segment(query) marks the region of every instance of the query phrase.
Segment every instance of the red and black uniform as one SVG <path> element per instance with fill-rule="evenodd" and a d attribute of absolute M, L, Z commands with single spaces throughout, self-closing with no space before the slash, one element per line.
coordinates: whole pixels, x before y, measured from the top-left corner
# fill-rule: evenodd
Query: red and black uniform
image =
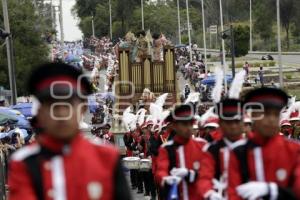
<path fill-rule="evenodd" d="M 133 156 L 133 148 L 132 144 L 134 143 L 134 140 L 132 135 L 131 132 L 128 132 L 124 134 L 123 139 L 124 143 L 126 147 L 126 156 L 131 157 L 129 156 Z"/>
<path fill-rule="evenodd" d="M 246 140 L 238 140 L 234 142 L 230 142 L 228 139 L 224 138 L 223 139 L 216 141 L 206 145 L 203 149 L 205 153 L 205 159 L 203 159 L 201 163 L 200 184 L 199 188 L 202 196 L 206 199 L 210 196 L 213 191 L 219 192 L 223 196 L 230 196 L 229 194 L 233 192 L 227 188 L 229 180 L 232 176 L 231 176 L 229 168 L 231 168 L 230 164 L 231 164 L 230 159 L 236 159 L 234 152 L 232 150 L 238 146 L 245 144 Z M 214 178 L 218 182 L 220 187 L 216 187 L 213 182 Z"/>
<path fill-rule="evenodd" d="M 155 177 L 159 184 L 163 187 L 162 191 L 164 192 L 163 196 L 166 196 L 168 192 L 168 187 L 163 184 L 164 177 L 170 176 L 170 171 L 174 168 L 185 168 L 189 170 L 189 174 L 185 178 L 179 185 L 179 195 L 180 199 L 187 200 L 197 200 L 202 198 L 199 193 L 198 180 L 198 176 L 200 169 L 201 161 L 203 158 L 202 147 L 206 144 L 204 141 L 200 142 L 193 139 L 185 139 L 177 135 L 175 135 L 173 139 L 162 146 L 159 150 L 159 154 L 157 158 L 157 167 Z"/>
<path fill-rule="evenodd" d="M 108 200 L 117 199 L 131 199 L 125 176 L 123 175 L 119 153 L 114 147 L 101 144 L 94 144 L 83 138 L 82 134 L 77 134 L 69 144 L 63 143 L 44 134 L 38 136 L 38 142 L 21 149 L 12 155 L 9 167 L 9 177 L 8 182 L 10 190 L 9 195 L 9 199 L 14 200 L 30 200 L 73 199 L 83 200 L 94 199 L 104 199 Z"/>
<path fill-rule="evenodd" d="M 274 183 L 278 186 L 278 191 L 275 197 L 271 193 L 263 199 L 290 199 L 288 200 L 296 199 L 300 199 L 300 194 L 299 190 L 300 186 L 300 145 L 293 141 L 287 139 L 278 134 L 268 139 L 263 138 L 254 132 L 252 139 L 251 137 L 245 145 L 237 147 L 234 151 L 237 157 L 237 160 L 232 160 L 232 164 L 230 170 L 234 177 L 229 184 L 229 187 L 233 188 L 233 190 L 239 185 L 251 181 L 258 181 L 263 182 Z M 238 199 L 237 196 L 233 196 L 232 199 Z"/>

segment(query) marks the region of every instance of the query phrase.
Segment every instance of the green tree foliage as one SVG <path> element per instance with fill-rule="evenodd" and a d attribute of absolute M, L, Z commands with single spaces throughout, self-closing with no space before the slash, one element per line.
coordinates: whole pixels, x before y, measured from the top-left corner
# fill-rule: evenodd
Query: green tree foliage
<path fill-rule="evenodd" d="M 235 56 L 238 57 L 247 55 L 249 50 L 249 31 L 249 26 L 243 26 L 239 25 L 236 27 L 234 27 L 235 46 Z"/>
<path fill-rule="evenodd" d="M 259 43 L 259 50 L 276 50 L 274 47 L 276 36 L 275 28 L 276 24 L 276 0 L 252 0 L 253 32 L 255 41 Z M 168 37 L 176 41 L 177 33 L 177 0 L 167 0 L 167 5 L 163 4 L 160 0 L 157 5 L 148 5 L 147 0 L 144 0 L 145 29 L 149 28 L 155 32 L 162 32 L 166 33 Z M 108 35 L 109 29 L 109 17 L 108 0 L 101 1 L 97 0 L 76 0 L 77 2 L 74 11 L 80 19 L 80 26 L 86 37 L 91 35 L 91 11 L 94 12 L 96 24 L 96 32 L 98 36 Z M 120 37 L 124 36 L 127 31 L 138 31 L 141 27 L 141 17 L 140 0 L 111 0 L 112 4 L 113 26 L 113 34 L 114 38 Z M 282 28 L 285 33 L 286 49 L 289 49 L 290 34 L 295 37 L 300 37 L 300 12 L 295 12 L 300 9 L 300 0 L 281 0 L 280 3 Z M 223 16 L 225 27 L 231 24 L 249 24 L 249 0 L 223 0 Z M 201 0 L 189 0 L 191 21 L 193 26 L 192 37 L 194 42 L 201 44 L 202 25 L 201 14 Z M 220 9 L 219 0 L 204 0 L 205 16 L 206 26 L 216 25 L 220 25 Z M 186 0 L 179 0 L 181 13 L 181 21 L 182 25 L 186 24 Z M 182 35 L 183 37 L 187 34 L 185 30 Z"/>
<path fill-rule="evenodd" d="M 17 90 L 19 96 L 26 94 L 25 87 L 27 78 L 32 68 L 37 65 L 48 60 L 49 50 L 45 42 L 42 38 L 42 35 L 50 28 L 41 23 L 40 17 L 36 11 L 33 5 L 31 0 L 23 0 L 22 2 L 17 0 L 9 0 L 8 3 L 9 15 L 11 32 L 13 37 L 16 72 Z M 5 87 L 9 86 L 9 82 L 7 70 L 8 66 L 7 67 L 6 49 L 4 45 L 0 52 L 0 85 L 5 86 Z M 3 28 L 3 21 L 0 24 Z M 2 8 L 0 12 L 2 16 Z M 1 8 L 3 6 L 0 4 Z M 2 43 L 5 41 L 1 41 Z"/>

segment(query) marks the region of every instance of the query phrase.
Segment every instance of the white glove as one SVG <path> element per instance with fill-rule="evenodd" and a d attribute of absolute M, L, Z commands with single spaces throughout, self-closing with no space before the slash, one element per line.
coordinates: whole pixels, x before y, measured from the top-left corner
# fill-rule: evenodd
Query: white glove
<path fill-rule="evenodd" d="M 171 185 L 175 184 L 179 184 L 181 180 L 181 178 L 176 176 L 167 176 L 163 178 L 163 185 L 166 184 Z"/>
<path fill-rule="evenodd" d="M 208 200 L 223 200 L 223 197 L 218 193 L 216 191 L 212 191 L 210 195 L 208 196 Z"/>
<path fill-rule="evenodd" d="M 183 168 L 173 168 L 170 172 L 170 173 L 172 176 L 176 176 L 182 178 L 186 177 L 187 176 L 189 171 L 187 170 L 189 169 Z"/>
<path fill-rule="evenodd" d="M 237 192 L 243 199 L 254 200 L 255 200 L 261 197 L 268 195 L 269 191 L 269 184 L 265 182 L 256 182 L 252 181 L 254 182 L 249 182 L 241 185 L 236 188 Z M 277 187 L 276 188 L 277 190 Z"/>
<path fill-rule="evenodd" d="M 144 153 L 140 153 L 139 155 L 140 157 L 144 157 Z"/>
<path fill-rule="evenodd" d="M 222 182 L 216 179 L 214 179 L 212 180 L 213 184 L 213 188 L 216 190 L 221 190 L 219 189 L 224 190 L 225 190 L 227 186 L 226 187 L 226 183 L 222 183 Z"/>

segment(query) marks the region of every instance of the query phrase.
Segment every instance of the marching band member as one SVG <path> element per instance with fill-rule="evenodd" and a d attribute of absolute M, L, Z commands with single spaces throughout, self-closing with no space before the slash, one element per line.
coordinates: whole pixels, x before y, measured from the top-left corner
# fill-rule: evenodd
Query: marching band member
<path fill-rule="evenodd" d="M 206 158 L 201 162 L 200 185 L 201 185 L 200 190 L 202 195 L 205 199 L 216 200 L 228 197 L 227 184 L 228 186 L 228 179 L 232 177 L 228 174 L 229 162 L 233 154 L 232 149 L 246 142 L 244 140 L 240 140 L 242 136 L 243 130 L 243 123 L 242 106 L 240 100 L 230 99 L 226 99 L 217 104 L 216 109 L 215 109 L 219 116 L 220 121 L 219 123 L 221 132 L 223 136 L 221 140 L 218 140 L 206 145 L 203 149 L 206 153 Z"/>
<path fill-rule="evenodd" d="M 176 134 L 172 140 L 167 142 L 159 149 L 159 153 L 157 159 L 156 179 L 162 188 L 162 199 L 167 199 L 169 195 L 174 195 L 180 197 L 177 199 L 188 200 L 199 199 L 200 197 L 197 186 L 198 179 L 198 175 L 200 168 L 200 164 L 203 154 L 201 150 L 205 143 L 206 142 L 201 143 L 192 139 L 192 127 L 193 123 L 194 109 L 192 104 L 185 104 L 175 108 L 170 114 L 167 121 L 172 121 L 172 131 L 176 132 Z M 176 191 L 178 185 L 178 194 Z"/>
<path fill-rule="evenodd" d="M 150 196 L 151 194 L 151 200 L 155 200 L 156 198 L 156 189 L 154 180 L 154 176 L 152 172 L 152 169 L 148 169 L 150 170 L 148 171 L 143 172 L 144 185 L 145 189 L 145 196 Z M 141 128 L 142 128 L 143 136 L 141 144 L 143 147 L 144 158 L 148 159 L 151 155 L 149 150 L 150 142 L 150 137 L 151 133 L 149 129 L 148 128 L 148 124 L 149 123 L 145 122 L 144 123 Z"/>
<path fill-rule="evenodd" d="M 25 200 L 76 199 L 80 200 L 89 199 L 101 199 L 105 200 L 122 199 L 131 199 L 130 191 L 127 185 L 127 181 L 123 173 L 119 153 L 113 146 L 105 145 L 91 142 L 85 139 L 79 129 L 79 120 L 86 110 L 87 95 L 91 94 L 92 90 L 88 79 L 82 77 L 82 72 L 72 66 L 60 63 L 45 64 L 37 68 L 31 73 L 28 84 L 28 92 L 36 97 L 40 103 L 37 109 L 36 115 L 34 120 L 40 129 L 36 137 L 36 143 L 22 148 L 12 155 L 9 167 L 8 183 L 9 185 L 9 200 Z"/>
<path fill-rule="evenodd" d="M 245 103 L 252 109 L 253 131 L 253 137 L 249 138 L 246 144 L 238 147 L 234 149 L 237 159 L 232 159 L 230 165 L 230 169 L 232 177 L 229 183 L 229 187 L 237 192 L 238 197 L 251 200 L 258 199 L 276 199 L 280 200 L 287 199 L 291 200 L 300 198 L 300 145 L 279 135 L 279 127 L 280 111 L 287 105 L 288 97 L 284 91 L 274 88 L 260 88 L 249 92 L 245 97 Z"/>
<path fill-rule="evenodd" d="M 292 136 L 292 129 L 293 131 L 291 123 L 290 124 L 289 120 L 282 120 L 280 124 L 280 134 L 281 134 L 286 137 L 289 138 L 293 137 Z"/>

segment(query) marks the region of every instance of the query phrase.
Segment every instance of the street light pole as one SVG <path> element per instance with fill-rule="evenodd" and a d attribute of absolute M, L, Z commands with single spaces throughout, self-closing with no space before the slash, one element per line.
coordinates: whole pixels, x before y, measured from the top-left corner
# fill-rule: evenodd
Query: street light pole
<path fill-rule="evenodd" d="M 92 33 L 93 37 L 95 37 L 95 33 L 94 22 L 94 16 L 92 14 Z"/>
<path fill-rule="evenodd" d="M 189 51 L 190 57 L 190 62 L 192 62 L 192 53 L 191 38 L 190 24 L 189 13 L 189 7 L 188 0 L 186 0 L 186 5 L 187 21 L 188 36 L 189 42 L 189 49 L 190 53 Z"/>
<path fill-rule="evenodd" d="M 234 79 L 235 75 L 235 38 L 233 25 L 230 25 L 230 31 L 231 37 L 230 35 L 231 41 L 231 48 L 232 64 L 232 76 Z"/>
<path fill-rule="evenodd" d="M 177 0 L 177 11 L 178 25 L 178 41 L 180 45 L 181 43 L 181 23 L 180 20 L 181 22 L 180 17 L 180 5 L 179 0 Z"/>
<path fill-rule="evenodd" d="M 278 52 L 278 58 L 279 74 L 279 78 L 280 86 L 282 89 L 284 85 L 283 84 L 283 75 L 282 66 L 283 68 L 282 63 L 282 58 L 281 41 L 281 29 L 280 25 L 281 27 L 280 20 L 280 0 L 278 0 L 276 1 L 277 13 L 277 36 Z"/>
<path fill-rule="evenodd" d="M 64 47 L 63 49 L 64 45 L 64 33 L 63 18 L 63 11 L 62 4 L 62 0 L 60 0 L 59 9 L 59 15 L 60 27 L 61 39 L 61 43 L 62 53 L 61 51 L 62 58 L 63 60 L 64 52 Z"/>
<path fill-rule="evenodd" d="M 202 6 L 202 18 L 203 32 L 203 36 L 204 52 L 204 56 L 205 70 L 206 75 L 207 73 L 207 56 L 206 41 L 206 33 L 205 20 L 204 5 L 204 0 L 201 0 Z"/>
<path fill-rule="evenodd" d="M 253 47 L 252 34 L 252 0 L 250 0 L 250 51 L 253 51 Z"/>
<path fill-rule="evenodd" d="M 15 75 L 15 67 L 13 49 L 13 42 L 11 34 L 6 38 L 7 55 L 8 67 L 9 77 L 10 89 L 12 94 L 11 98 L 11 102 L 14 106 L 17 102 L 17 93 Z M 7 4 L 7 0 L 2 0 L 3 11 L 4 27 L 6 32 L 9 33 L 10 33 L 10 28 L 8 12 Z"/>
<path fill-rule="evenodd" d="M 141 11 L 142 25 L 142 30 L 144 30 L 144 9 L 143 0 L 141 0 Z"/>
<path fill-rule="evenodd" d="M 227 92 L 227 82 L 226 78 L 227 72 L 226 66 L 225 49 L 225 42 L 223 38 L 222 39 L 222 63 L 223 67 L 224 79 L 225 95 Z M 223 19 L 223 15 L 222 0 L 219 0 L 220 8 L 220 15 L 221 29 L 222 34 L 224 31 Z"/>
<path fill-rule="evenodd" d="M 109 6 L 110 20 L 110 38 L 112 41 L 112 11 L 111 4 L 111 0 L 109 0 Z"/>

